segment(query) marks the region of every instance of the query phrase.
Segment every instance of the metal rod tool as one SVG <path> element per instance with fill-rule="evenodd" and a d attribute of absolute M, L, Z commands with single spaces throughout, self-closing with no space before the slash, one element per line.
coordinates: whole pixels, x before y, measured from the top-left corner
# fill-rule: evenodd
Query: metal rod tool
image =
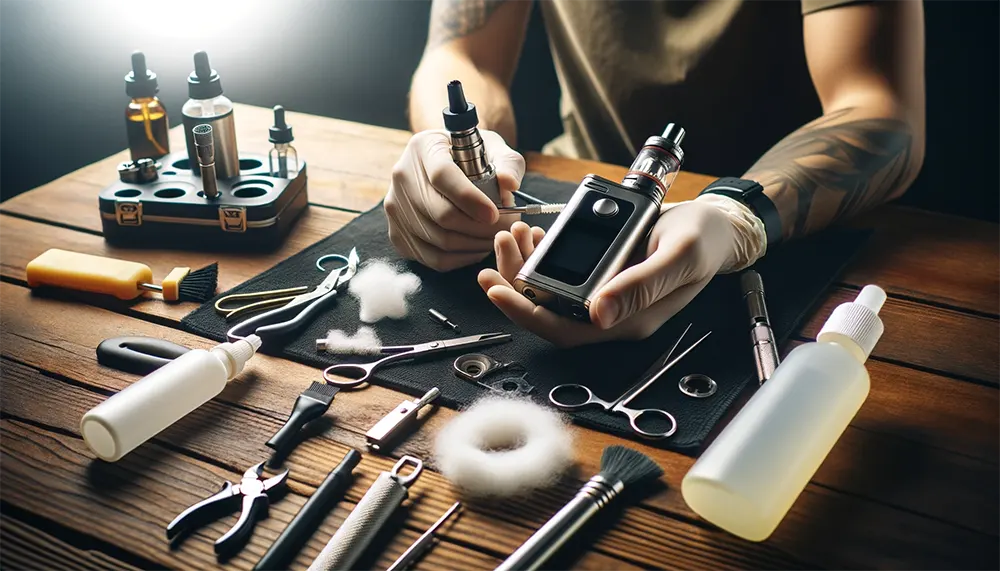
<path fill-rule="evenodd" d="M 382 472 L 310 566 L 309 571 L 349 570 L 355 568 L 355 563 L 381 529 L 408 496 L 408 488 L 420 475 L 423 465 L 421 460 L 411 456 L 403 456 L 390 472 Z M 400 474 L 405 465 L 410 465 L 415 468 L 405 477 Z"/>
<path fill-rule="evenodd" d="M 410 567 L 412 564 L 432 547 L 436 539 L 436 532 L 461 506 L 461 502 L 455 502 L 437 521 L 414 542 L 386 571 L 402 571 Z"/>
<path fill-rule="evenodd" d="M 757 368 L 759 383 L 761 385 L 772 376 L 779 363 L 779 357 L 765 302 L 763 285 L 761 277 L 756 271 L 748 270 L 741 277 L 741 285 L 748 307 L 751 319 L 751 336 L 753 343 L 755 361 Z"/>
<path fill-rule="evenodd" d="M 217 198 L 219 194 L 217 183 L 213 128 L 208 124 L 199 124 L 192 128 L 192 132 L 203 183 L 203 190 L 206 198 L 211 199 Z"/>
<path fill-rule="evenodd" d="M 384 417 L 366 433 L 367 443 L 370 448 L 377 452 L 384 450 L 391 444 L 402 436 L 400 433 L 407 429 L 416 419 L 421 410 L 439 396 L 440 390 L 434 387 L 416 401 L 405 400 L 392 411 Z"/>

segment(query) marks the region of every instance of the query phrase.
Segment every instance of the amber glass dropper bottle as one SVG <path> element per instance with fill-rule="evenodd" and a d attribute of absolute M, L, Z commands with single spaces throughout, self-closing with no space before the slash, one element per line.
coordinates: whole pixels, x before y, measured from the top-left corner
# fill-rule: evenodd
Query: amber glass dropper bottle
<path fill-rule="evenodd" d="M 144 53 L 137 51 L 132 54 L 132 63 L 133 71 L 125 76 L 126 93 L 132 98 L 126 110 L 126 122 L 129 148 L 133 162 L 142 158 L 159 158 L 169 153 L 168 122 L 166 110 L 156 96 L 158 89 L 156 74 L 147 69 Z"/>

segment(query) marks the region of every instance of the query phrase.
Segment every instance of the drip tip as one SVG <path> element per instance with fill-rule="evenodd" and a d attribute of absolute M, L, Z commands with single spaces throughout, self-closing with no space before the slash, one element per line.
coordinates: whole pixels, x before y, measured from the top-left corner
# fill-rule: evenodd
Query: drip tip
<path fill-rule="evenodd" d="M 133 98 L 142 97 L 152 97 L 158 92 L 157 75 L 147 68 L 144 53 L 140 51 L 134 51 L 131 57 L 132 71 L 125 76 L 126 88 L 126 94 Z"/>
<path fill-rule="evenodd" d="M 220 77 L 216 71 L 211 68 L 207 52 L 203 51 L 199 51 L 194 54 L 194 71 L 188 76 L 188 84 L 189 98 L 197 100 L 213 99 L 223 94 Z"/>
<path fill-rule="evenodd" d="M 685 129 L 674 123 L 669 123 L 665 128 L 661 136 L 664 140 L 665 139 L 677 147 L 682 143 L 686 133 Z"/>
<path fill-rule="evenodd" d="M 277 105 L 273 108 L 274 118 L 274 124 L 269 130 L 269 141 L 276 144 L 289 143 L 294 140 L 291 127 L 287 125 L 285 117 L 285 110 L 282 105 Z"/>
<path fill-rule="evenodd" d="M 194 58 L 195 74 L 198 79 L 203 80 L 210 80 L 213 73 L 211 68 L 207 52 L 203 51 L 199 51 L 194 54 Z"/>
<path fill-rule="evenodd" d="M 449 103 L 449 111 L 452 113 L 462 113 L 467 111 L 469 107 L 468 103 L 465 97 L 464 90 L 460 81 L 456 80 L 452 80 L 447 86 Z"/>
<path fill-rule="evenodd" d="M 452 132 L 461 132 L 470 130 L 478 126 L 478 116 L 474 104 L 467 102 L 461 82 L 457 80 L 452 80 L 447 86 L 449 105 L 442 111 L 444 122 L 446 129 Z"/>

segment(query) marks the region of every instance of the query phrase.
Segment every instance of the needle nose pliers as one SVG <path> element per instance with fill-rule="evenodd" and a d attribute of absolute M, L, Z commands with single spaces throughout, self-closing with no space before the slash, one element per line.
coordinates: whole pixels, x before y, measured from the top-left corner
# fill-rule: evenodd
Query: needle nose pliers
<path fill-rule="evenodd" d="M 221 491 L 189 507 L 176 517 L 166 528 L 167 539 L 173 540 L 183 533 L 191 531 L 218 517 L 219 510 L 227 507 L 231 510 L 236 498 L 242 497 L 242 511 L 237 522 L 222 536 L 214 544 L 216 554 L 220 556 L 230 554 L 238 550 L 249 538 L 257 520 L 266 517 L 270 501 L 269 493 L 280 485 L 285 483 L 289 470 L 262 481 L 263 462 L 246 470 L 239 484 L 234 485 L 230 482 L 225 482 Z"/>

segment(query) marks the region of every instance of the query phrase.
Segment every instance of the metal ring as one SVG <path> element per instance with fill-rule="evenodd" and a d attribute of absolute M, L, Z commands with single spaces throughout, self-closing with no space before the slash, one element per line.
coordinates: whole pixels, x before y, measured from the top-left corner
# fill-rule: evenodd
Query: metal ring
<path fill-rule="evenodd" d="M 485 354 L 473 353 L 462 355 L 455 360 L 453 365 L 456 375 L 464 379 L 472 381 L 478 380 L 488 375 L 502 364 Z"/>
<path fill-rule="evenodd" d="M 711 396 L 716 393 L 718 387 L 716 382 L 711 378 L 703 374 L 690 374 L 680 379 L 678 385 L 681 392 L 688 396 L 695 398 L 706 398 Z M 705 383 L 708 388 L 703 388 L 696 385 Z"/>
<path fill-rule="evenodd" d="M 403 487 L 408 487 L 421 473 L 423 466 L 422 461 L 418 458 L 408 455 L 404 455 L 394 466 L 391 471 L 391 476 L 399 482 Z M 411 473 L 404 477 L 399 476 L 401 471 L 405 465 L 410 465 L 414 468 Z"/>
<path fill-rule="evenodd" d="M 335 259 L 344 263 L 343 268 L 351 264 L 348 258 L 342 255 L 338 254 L 329 254 L 319 257 L 316 261 L 316 267 L 321 271 L 325 272 L 327 270 L 323 267 L 323 263 L 327 260 L 331 259 Z"/>

